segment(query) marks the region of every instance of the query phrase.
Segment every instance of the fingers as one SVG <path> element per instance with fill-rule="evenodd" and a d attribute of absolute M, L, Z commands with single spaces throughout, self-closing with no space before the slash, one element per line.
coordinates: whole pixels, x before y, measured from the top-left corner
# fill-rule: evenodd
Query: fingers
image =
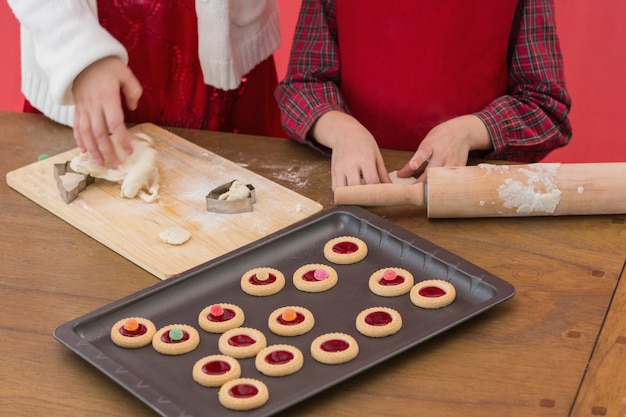
<path fill-rule="evenodd" d="M 102 165 L 107 162 L 114 167 L 118 166 L 123 158 L 132 153 L 132 148 L 124 122 L 124 117 L 119 101 L 94 111 L 82 111 L 77 107 L 74 119 L 74 135 L 81 152 L 89 152 L 96 163 Z M 122 149 L 123 155 L 118 155 L 118 149 Z M 112 140 L 117 141 L 118 146 L 115 146 Z"/>
<path fill-rule="evenodd" d="M 123 96 L 124 94 L 126 104 L 129 110 L 134 110 L 137 108 L 139 100 L 142 95 L 143 91 L 141 84 L 131 71 L 127 71 L 126 75 L 121 81 L 121 89 Z"/>

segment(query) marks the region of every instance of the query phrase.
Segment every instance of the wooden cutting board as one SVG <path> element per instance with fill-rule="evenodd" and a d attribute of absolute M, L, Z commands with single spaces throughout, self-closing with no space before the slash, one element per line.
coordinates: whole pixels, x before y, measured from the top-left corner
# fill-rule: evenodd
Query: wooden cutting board
<path fill-rule="evenodd" d="M 80 193 L 76 199 L 67 205 L 61 197 L 54 176 L 54 164 L 64 163 L 80 153 L 77 148 L 7 173 L 6 179 L 9 186 L 75 227 L 161 279 L 166 279 L 250 243 L 308 217 L 322 210 L 320 204 L 152 124 L 142 124 L 129 129 L 152 136 L 158 153 L 158 166 L 160 174 L 159 200 L 149 203 L 138 198 L 128 199 L 120 196 L 120 184 L 99 180 Z M 235 179 L 254 186 L 257 199 L 252 212 L 233 214 L 220 214 L 207 211 L 206 196 L 213 189 Z M 158 234 L 169 227 L 181 226 L 192 233 L 190 240 L 179 246 L 163 243 Z"/>

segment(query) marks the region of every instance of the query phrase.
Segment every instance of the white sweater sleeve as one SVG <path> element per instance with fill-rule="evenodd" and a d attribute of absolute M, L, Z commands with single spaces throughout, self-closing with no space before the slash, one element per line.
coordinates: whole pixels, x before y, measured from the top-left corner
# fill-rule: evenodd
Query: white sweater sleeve
<path fill-rule="evenodd" d="M 128 59 L 126 49 L 99 24 L 95 0 L 7 0 L 21 26 L 22 60 L 22 75 L 26 78 L 34 77 L 38 79 L 37 83 L 47 85 L 48 92 L 40 91 L 32 95 L 49 93 L 56 105 L 72 105 L 71 87 L 74 80 L 79 73 L 93 62 L 108 56 L 117 56 L 127 63 Z"/>

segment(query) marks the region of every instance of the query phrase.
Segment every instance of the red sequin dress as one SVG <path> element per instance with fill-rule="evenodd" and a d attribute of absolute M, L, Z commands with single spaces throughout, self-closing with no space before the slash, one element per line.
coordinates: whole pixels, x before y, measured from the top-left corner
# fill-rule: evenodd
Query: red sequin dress
<path fill-rule="evenodd" d="M 278 108 L 273 95 L 277 82 L 277 77 L 273 57 L 267 59 L 259 64 L 243 78 L 239 88 L 226 91 L 204 84 L 198 54 L 197 20 L 194 0 L 149 1 L 145 0 L 98 1 L 98 15 L 101 25 L 127 49 L 129 57 L 129 66 L 142 85 L 143 94 L 135 111 L 125 110 L 125 121 L 131 123 L 151 122 L 159 125 L 280 137 L 285 136 L 280 125 Z M 34 111 L 31 105 L 25 103 L 25 111 Z"/>

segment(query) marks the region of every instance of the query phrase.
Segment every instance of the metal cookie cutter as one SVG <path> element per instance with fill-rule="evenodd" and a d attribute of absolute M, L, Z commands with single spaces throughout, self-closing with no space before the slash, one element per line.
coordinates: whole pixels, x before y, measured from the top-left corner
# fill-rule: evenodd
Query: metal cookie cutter
<path fill-rule="evenodd" d="M 95 178 L 89 175 L 77 172 L 72 169 L 70 165 L 70 161 L 66 161 L 65 163 L 58 164 L 54 164 L 54 176 L 56 180 L 57 186 L 61 196 L 66 203 L 70 203 L 77 197 L 80 192 L 84 191 L 86 187 L 94 183 Z M 77 184 L 68 190 L 63 184 L 62 177 L 69 173 L 79 175 L 83 177 Z"/>
<path fill-rule="evenodd" d="M 211 191 L 206 197 L 207 210 L 210 212 L 226 214 L 230 214 L 247 212 L 251 212 L 253 209 L 252 205 L 256 202 L 255 190 L 253 186 L 249 184 L 246 185 L 249 190 L 249 197 L 244 199 L 231 200 L 219 199 L 221 195 L 229 191 L 232 185 L 237 180 L 234 180 L 219 186 Z"/>

